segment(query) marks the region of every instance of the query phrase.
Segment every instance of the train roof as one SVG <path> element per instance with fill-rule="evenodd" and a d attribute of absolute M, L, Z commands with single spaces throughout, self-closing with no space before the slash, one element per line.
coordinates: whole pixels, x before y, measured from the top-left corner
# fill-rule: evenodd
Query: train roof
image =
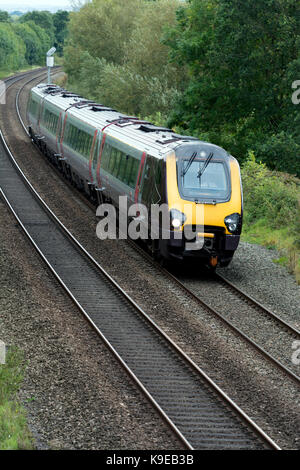
<path fill-rule="evenodd" d="M 186 136 L 177 134 L 171 129 L 156 126 L 149 122 L 133 116 L 129 116 L 92 100 L 88 100 L 77 94 L 68 91 L 54 84 L 44 84 L 42 83 L 32 88 L 32 92 L 36 94 L 62 111 L 67 112 L 68 114 L 101 131 L 105 130 L 105 133 L 129 145 L 139 149 L 159 158 L 163 158 L 166 154 L 180 146 L 187 144 L 196 143 L 213 148 L 223 157 L 229 157 L 228 153 L 223 149 L 213 144 L 201 141 L 194 137 Z"/>

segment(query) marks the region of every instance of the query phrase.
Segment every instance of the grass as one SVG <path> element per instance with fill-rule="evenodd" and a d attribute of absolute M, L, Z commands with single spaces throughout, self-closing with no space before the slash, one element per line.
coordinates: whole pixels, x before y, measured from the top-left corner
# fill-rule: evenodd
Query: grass
<path fill-rule="evenodd" d="M 25 367 L 23 355 L 19 349 L 13 348 L 8 352 L 6 359 L 6 364 L 0 366 L 0 450 L 26 450 L 33 449 L 33 441 L 26 423 L 26 413 L 18 399 L 17 394 L 23 380 Z"/>
<path fill-rule="evenodd" d="M 18 73 L 26 72 L 32 70 L 37 69 L 41 67 L 40 65 L 36 65 L 34 66 L 28 66 L 24 68 L 16 70 L 6 70 L 4 69 L 0 70 L 0 80 L 14 75 Z"/>

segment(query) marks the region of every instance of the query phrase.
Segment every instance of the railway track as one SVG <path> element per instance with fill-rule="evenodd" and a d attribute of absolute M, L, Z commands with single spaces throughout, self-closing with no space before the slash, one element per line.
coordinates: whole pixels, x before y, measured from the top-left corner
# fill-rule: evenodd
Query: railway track
<path fill-rule="evenodd" d="M 177 270 L 171 272 L 164 270 L 165 274 L 173 279 L 176 284 L 203 307 L 213 315 L 218 318 L 267 359 L 270 363 L 274 365 L 282 371 L 290 378 L 300 384 L 299 367 L 291 362 L 291 346 L 294 340 L 300 340 L 300 332 L 287 322 L 271 311 L 266 308 L 252 297 L 242 291 L 218 273 L 207 273 L 207 278 L 200 281 L 190 275 L 191 273 L 185 275 Z M 215 294 L 219 292 L 218 296 Z"/>
<path fill-rule="evenodd" d="M 291 364 L 291 346 L 294 340 L 300 340 L 300 334 L 298 330 L 226 279 L 218 273 L 211 274 L 207 273 L 208 279 L 197 280 L 197 276 L 190 278 L 191 267 L 188 268 L 188 275 L 184 277 L 181 269 L 177 271 L 164 269 L 157 263 L 136 243 L 129 240 L 130 245 L 149 261 L 167 277 L 176 283 L 178 287 L 196 301 L 199 305 L 218 318 L 228 327 L 259 352 L 271 363 L 280 369 L 297 383 L 300 383 L 300 378 L 298 374 L 299 366 Z M 16 110 L 23 129 L 29 135 L 25 124 L 22 119 L 19 107 L 19 99 L 25 83 L 19 90 L 16 96 Z M 222 291 L 222 303 L 212 302 L 216 297 L 216 290 Z M 77 190 L 78 195 L 94 210 L 94 206 Z M 269 341 L 265 341 L 264 331 L 268 331 Z M 244 318 L 241 327 L 241 314 Z M 68 182 L 70 188 L 74 190 L 73 186 Z M 55 169 L 60 178 L 60 173 Z"/>
<path fill-rule="evenodd" d="M 112 352 L 187 448 L 192 449 L 244 449 L 279 448 L 181 349 L 154 323 L 72 236 L 40 198 L 22 172 L 8 148 L 1 133 L 0 164 L 1 168 L 0 177 L 1 194 L 8 206 L 30 241 L 69 295 Z"/>

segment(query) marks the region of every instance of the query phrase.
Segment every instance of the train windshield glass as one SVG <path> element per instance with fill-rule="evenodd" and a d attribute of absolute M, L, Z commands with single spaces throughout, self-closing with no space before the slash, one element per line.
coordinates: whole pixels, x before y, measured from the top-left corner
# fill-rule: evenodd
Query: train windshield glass
<path fill-rule="evenodd" d="M 226 160 L 216 153 L 208 149 L 190 152 L 185 155 L 176 155 L 177 159 L 177 165 L 178 185 L 181 196 L 188 199 L 220 202 L 228 200 L 230 196 L 230 186 L 229 169 Z"/>

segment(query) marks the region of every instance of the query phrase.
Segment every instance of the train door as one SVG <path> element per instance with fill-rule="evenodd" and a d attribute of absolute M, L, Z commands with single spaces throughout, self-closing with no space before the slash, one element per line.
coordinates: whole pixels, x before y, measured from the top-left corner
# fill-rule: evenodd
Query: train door
<path fill-rule="evenodd" d="M 161 180 L 162 176 L 161 167 L 161 161 L 147 154 L 147 156 L 142 177 L 141 188 L 141 202 L 147 206 L 148 210 L 152 209 L 151 208 L 151 204 L 158 204 L 162 201 L 161 188 Z"/>
<path fill-rule="evenodd" d="M 159 205 L 163 203 L 162 182 L 162 166 L 163 162 L 151 156 L 147 155 L 147 159 L 146 159 L 141 187 L 141 202 L 147 207 L 148 213 L 148 226 L 149 234 L 156 234 L 154 238 L 157 238 L 160 232 L 161 220 L 161 215 L 158 219 L 154 218 L 152 221 L 152 205 Z M 154 253 L 158 248 L 157 242 L 154 239 L 151 243 L 151 249 Z"/>

